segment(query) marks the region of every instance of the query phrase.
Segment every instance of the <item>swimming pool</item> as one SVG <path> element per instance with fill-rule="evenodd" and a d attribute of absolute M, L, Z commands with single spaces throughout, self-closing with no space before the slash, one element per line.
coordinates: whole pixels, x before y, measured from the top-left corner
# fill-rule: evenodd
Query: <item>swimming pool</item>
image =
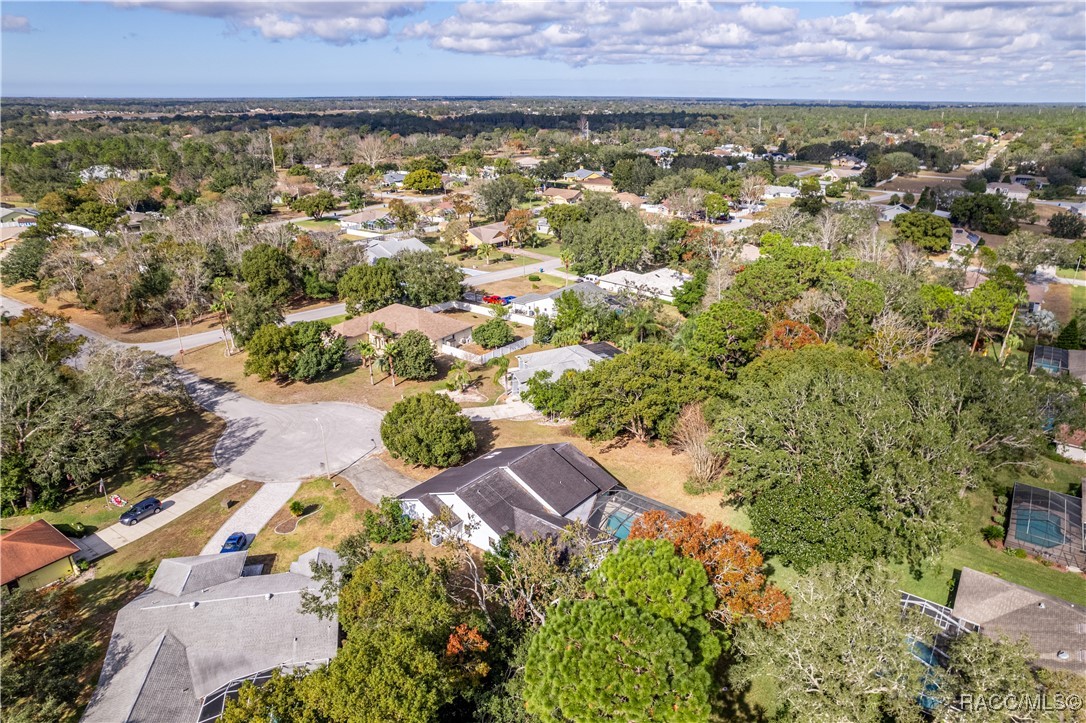
<path fill-rule="evenodd" d="M 1015 522 L 1015 532 L 1014 536 L 1017 541 L 1045 548 L 1052 548 L 1063 544 L 1067 541 L 1062 532 L 1061 520 L 1059 516 L 1037 509 L 1021 508 L 1016 511 Z"/>

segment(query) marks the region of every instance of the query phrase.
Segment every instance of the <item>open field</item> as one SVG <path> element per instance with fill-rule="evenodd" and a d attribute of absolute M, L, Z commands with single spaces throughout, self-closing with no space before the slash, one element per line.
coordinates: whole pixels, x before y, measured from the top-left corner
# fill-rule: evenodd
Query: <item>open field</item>
<path fill-rule="evenodd" d="M 105 480 L 106 494 L 117 494 L 131 503 L 152 495 L 162 500 L 214 470 L 212 455 L 215 444 L 225 428 L 225 423 L 219 418 L 201 409 L 159 417 L 146 426 L 144 446 L 121 466 L 119 470 Z M 55 525 L 83 524 L 89 532 L 116 522 L 123 510 L 108 503 L 95 485 L 73 496 L 73 500 L 59 510 L 4 518 L 2 522 L 5 530 L 21 527 L 39 519 L 44 519 Z"/>
<path fill-rule="evenodd" d="M 483 289 L 478 289 L 479 293 L 503 296 L 520 296 L 530 293 L 548 293 L 568 285 L 573 282 L 557 277 L 546 274 L 536 274 L 540 276 L 540 281 L 530 281 L 526 275 L 495 282 L 489 282 Z"/>
<path fill-rule="evenodd" d="M 219 343 L 186 353 L 182 366 L 204 377 L 259 400 L 278 404 L 338 401 L 366 404 L 379 409 L 388 410 L 396 402 L 407 396 L 427 391 L 442 389 L 453 359 L 440 355 L 436 358 L 439 374 L 435 379 L 424 381 L 399 380 L 394 387 L 391 378 L 374 368 L 373 377 L 375 384 L 371 385 L 369 370 L 356 363 L 346 362 L 341 370 L 321 380 L 313 383 L 261 381 L 255 376 L 244 376 L 243 369 L 246 353 L 242 352 L 226 358 L 223 353 L 223 344 Z M 492 401 L 505 390 L 492 381 L 493 369 L 483 368 L 472 371 L 476 390 Z"/>
<path fill-rule="evenodd" d="M 877 190 L 886 193 L 897 193 L 902 194 L 910 192 L 918 197 L 925 187 L 961 189 L 961 179 L 947 176 L 927 177 L 906 177 L 900 176 L 879 186 Z"/>
<path fill-rule="evenodd" d="M 500 260 L 503 252 L 499 249 L 496 253 L 492 254 L 490 263 L 480 257 L 476 256 L 474 252 L 468 252 L 455 254 L 445 258 L 450 262 L 463 267 L 489 272 L 529 266 L 534 263 L 538 263 L 537 260 L 515 255 L 511 260 Z"/>

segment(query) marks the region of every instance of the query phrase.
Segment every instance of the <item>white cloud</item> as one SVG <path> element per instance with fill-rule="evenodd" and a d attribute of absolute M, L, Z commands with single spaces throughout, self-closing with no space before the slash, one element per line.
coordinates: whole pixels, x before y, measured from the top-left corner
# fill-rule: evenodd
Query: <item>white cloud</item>
<path fill-rule="evenodd" d="M 536 58 L 573 65 L 654 63 L 746 67 L 807 67 L 816 72 L 851 72 L 850 83 L 885 89 L 886 80 L 870 70 L 893 67 L 895 81 L 905 88 L 934 87 L 971 77 L 988 86 L 1019 84 L 1023 73 L 1029 71 L 1031 84 L 1050 88 L 1083 87 L 1082 57 L 1086 49 L 1086 4 L 1079 1 L 1017 2 L 1010 0 L 860 0 L 842 12 L 834 5 L 822 6 L 830 15 L 801 17 L 799 1 L 768 3 L 746 0 L 726 3 L 692 0 L 669 2 L 607 2 L 603 0 L 499 0 L 492 2 L 468 1 L 443 20 L 407 24 L 401 35 L 428 40 L 433 47 L 463 53 Z M 985 73 L 972 73 L 970 69 L 982 67 Z"/>
<path fill-rule="evenodd" d="M 389 19 L 411 15 L 423 6 L 422 0 L 357 1 L 343 2 L 316 0 L 303 0 L 272 2 L 256 2 L 245 0 L 116 0 L 115 4 L 124 7 L 148 7 L 165 11 L 221 19 L 235 30 L 250 29 L 271 40 L 286 40 L 302 38 L 312 38 L 339 45 L 386 37 L 390 33 Z"/>
<path fill-rule="evenodd" d="M 34 30 L 28 18 L 25 16 L 9 14 L 2 14 L 0 17 L 0 26 L 3 32 L 29 33 Z"/>

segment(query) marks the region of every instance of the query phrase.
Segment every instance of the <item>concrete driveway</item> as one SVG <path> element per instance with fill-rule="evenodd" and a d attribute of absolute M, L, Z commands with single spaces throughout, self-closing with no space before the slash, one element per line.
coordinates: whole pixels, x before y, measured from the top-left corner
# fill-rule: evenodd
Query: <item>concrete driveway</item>
<path fill-rule="evenodd" d="M 260 402 L 190 374 L 182 376 L 190 394 L 197 403 L 227 421 L 227 429 L 216 445 L 213 458 L 218 466 L 247 479 L 265 482 L 292 482 L 340 471 L 370 452 L 378 452 L 382 449 L 379 430 L 382 413 L 372 408 L 350 403 L 330 402 L 306 404 L 277 405 Z"/>

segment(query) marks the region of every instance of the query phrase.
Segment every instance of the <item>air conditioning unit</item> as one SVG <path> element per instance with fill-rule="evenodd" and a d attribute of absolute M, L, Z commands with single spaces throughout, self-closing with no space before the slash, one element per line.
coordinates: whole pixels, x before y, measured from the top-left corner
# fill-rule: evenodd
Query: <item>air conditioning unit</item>
<path fill-rule="evenodd" d="M 430 544 L 435 547 L 439 547 L 443 544 L 444 540 L 443 535 L 439 534 L 433 534 L 430 538 Z"/>

